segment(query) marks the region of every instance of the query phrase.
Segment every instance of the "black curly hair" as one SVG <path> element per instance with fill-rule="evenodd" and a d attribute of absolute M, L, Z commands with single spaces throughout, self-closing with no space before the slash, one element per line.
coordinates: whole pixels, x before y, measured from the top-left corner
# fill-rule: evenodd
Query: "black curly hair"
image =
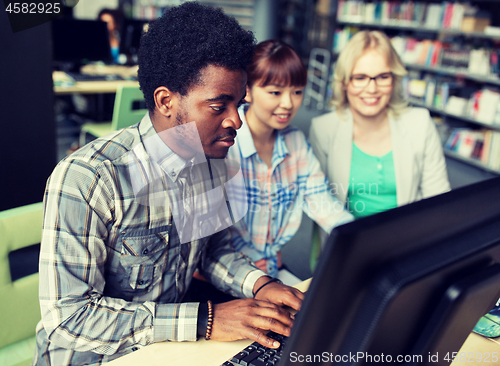
<path fill-rule="evenodd" d="M 244 70 L 251 63 L 255 44 L 255 39 L 252 33 L 243 29 L 235 19 L 224 14 L 221 9 L 205 6 L 195 2 L 188 2 L 176 7 L 169 9 L 158 19 L 150 23 L 148 31 L 142 37 L 138 55 L 138 79 L 145 98 L 147 108 L 151 111 L 155 110 L 154 91 L 160 86 L 165 86 L 173 92 L 185 96 L 193 85 L 197 85 L 200 81 L 201 70 L 208 65 L 222 66 L 230 70 Z"/>

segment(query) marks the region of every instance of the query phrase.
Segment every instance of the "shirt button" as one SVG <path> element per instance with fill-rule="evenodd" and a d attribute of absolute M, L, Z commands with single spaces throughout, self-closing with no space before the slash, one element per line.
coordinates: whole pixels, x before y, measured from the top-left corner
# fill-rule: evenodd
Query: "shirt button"
<path fill-rule="evenodd" d="M 174 177 L 176 176 L 176 172 L 175 171 L 171 171 L 170 174 L 173 178 Z"/>
<path fill-rule="evenodd" d="M 379 163 L 377 166 L 377 167 L 379 170 L 382 169 L 382 165 Z"/>

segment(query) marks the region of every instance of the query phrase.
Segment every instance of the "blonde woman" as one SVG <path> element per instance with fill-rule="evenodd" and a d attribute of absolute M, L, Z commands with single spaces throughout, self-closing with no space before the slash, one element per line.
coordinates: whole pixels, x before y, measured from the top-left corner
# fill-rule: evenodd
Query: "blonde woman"
<path fill-rule="evenodd" d="M 427 110 L 422 108 L 409 108 L 402 95 L 402 79 L 407 73 L 400 59 L 386 35 L 378 31 L 359 31 L 348 43 L 339 56 L 334 76 L 334 111 L 313 119 L 310 131 L 310 141 L 323 170 L 328 177 L 333 192 L 356 218 L 363 217 L 445 192 L 450 189 L 443 152 L 437 130 Z"/>

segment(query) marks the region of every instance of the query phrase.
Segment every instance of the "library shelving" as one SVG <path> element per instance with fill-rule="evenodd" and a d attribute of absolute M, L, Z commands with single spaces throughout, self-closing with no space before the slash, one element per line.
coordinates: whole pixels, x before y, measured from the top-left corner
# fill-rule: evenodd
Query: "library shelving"
<path fill-rule="evenodd" d="M 420 107 L 426 108 L 434 114 L 439 115 L 443 117 L 448 117 L 457 119 L 469 123 L 495 130 L 500 131 L 500 124 L 490 124 L 475 120 L 466 116 L 448 112 L 440 108 L 430 106 L 420 101 L 416 100 L 410 98 L 410 103 L 415 106 Z"/>
<path fill-rule="evenodd" d="M 234 17 L 246 30 L 253 31 L 258 41 L 262 41 L 271 38 L 278 38 L 290 43 L 305 61 L 310 51 L 307 36 L 307 29 L 314 25 L 313 20 L 314 8 L 311 1 L 307 0 L 195 0 L 204 5 L 221 8 L 227 14 Z M 165 10 L 191 0 L 120 0 L 120 5 L 127 17 L 144 20 L 152 20 L 161 16 Z"/>
<path fill-rule="evenodd" d="M 378 22 L 356 22 L 344 20 L 338 20 L 337 24 L 346 26 L 361 27 L 369 27 L 375 29 L 391 29 L 401 31 L 412 31 L 429 32 L 442 34 L 462 36 L 468 38 L 480 38 L 495 40 L 500 40 L 500 34 L 487 34 L 483 32 L 466 32 L 456 29 L 452 29 L 428 27 L 423 26 L 418 24 L 401 22 L 397 21 L 384 23 Z"/>
<path fill-rule="evenodd" d="M 186 0 L 122 0 L 122 5 L 127 15 L 132 18 L 150 20 L 160 17 L 166 9 L 182 4 Z M 235 17 L 242 26 L 248 30 L 252 30 L 254 25 L 255 5 L 255 0 L 198 0 L 200 3 L 211 6 L 221 7 L 225 13 Z"/>

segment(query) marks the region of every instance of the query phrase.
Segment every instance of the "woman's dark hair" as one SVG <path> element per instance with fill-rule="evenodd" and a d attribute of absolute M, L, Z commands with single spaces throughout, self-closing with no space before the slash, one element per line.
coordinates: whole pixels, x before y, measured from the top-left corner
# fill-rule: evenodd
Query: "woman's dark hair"
<path fill-rule="evenodd" d="M 122 24 L 123 24 L 124 16 L 122 11 L 118 9 L 116 9 L 102 8 L 98 14 L 98 15 L 97 19 L 101 19 L 101 15 L 107 14 L 112 16 L 115 22 L 117 29 L 120 29 Z"/>
<path fill-rule="evenodd" d="M 247 85 L 250 87 L 258 82 L 259 86 L 264 86 L 272 84 L 287 86 L 305 86 L 307 82 L 307 71 L 301 59 L 291 46 L 282 41 L 276 40 L 268 40 L 260 43 L 256 46 L 252 62 L 247 69 L 248 73 Z"/>
<path fill-rule="evenodd" d="M 155 109 L 154 92 L 159 86 L 165 86 L 172 91 L 184 96 L 188 93 L 191 87 L 199 83 L 202 69 L 209 65 L 221 66 L 231 70 L 245 70 L 251 61 L 255 45 L 255 39 L 252 33 L 243 29 L 235 19 L 224 14 L 222 10 L 202 5 L 195 2 L 187 2 L 177 7 L 167 10 L 162 17 L 150 23 L 148 31 L 142 37 L 138 55 L 138 79 L 145 98 L 147 108 L 151 111 Z"/>

